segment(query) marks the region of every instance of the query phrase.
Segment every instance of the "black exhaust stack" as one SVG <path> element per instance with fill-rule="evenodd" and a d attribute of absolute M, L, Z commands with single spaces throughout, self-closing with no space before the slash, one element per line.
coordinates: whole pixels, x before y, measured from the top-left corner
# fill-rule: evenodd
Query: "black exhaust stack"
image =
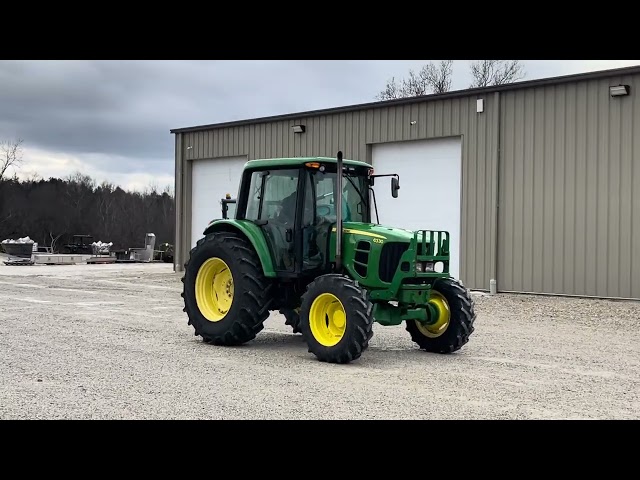
<path fill-rule="evenodd" d="M 336 271 L 341 273 L 342 267 L 342 220 L 343 216 L 342 207 L 342 199 L 343 193 L 342 188 L 343 156 L 342 151 L 338 151 L 337 156 L 337 164 L 336 187 L 337 191 L 334 197 L 336 204 L 335 203 L 336 215 Z"/>

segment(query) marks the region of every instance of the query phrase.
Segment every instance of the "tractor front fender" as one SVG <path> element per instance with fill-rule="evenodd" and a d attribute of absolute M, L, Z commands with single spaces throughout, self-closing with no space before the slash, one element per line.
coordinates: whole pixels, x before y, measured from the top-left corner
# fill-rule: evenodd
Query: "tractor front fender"
<path fill-rule="evenodd" d="M 211 233 L 224 231 L 238 233 L 246 237 L 252 244 L 260 260 L 265 277 L 274 277 L 276 276 L 269 248 L 261 228 L 248 220 L 220 219 L 211 222 L 203 232 L 205 236 Z"/>

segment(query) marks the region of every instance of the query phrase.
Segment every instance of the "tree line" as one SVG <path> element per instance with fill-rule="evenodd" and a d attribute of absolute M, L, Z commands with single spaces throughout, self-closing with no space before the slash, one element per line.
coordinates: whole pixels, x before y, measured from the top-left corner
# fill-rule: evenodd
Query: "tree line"
<path fill-rule="evenodd" d="M 175 205 L 174 196 L 169 186 L 161 190 L 154 186 L 150 186 L 142 192 L 125 190 L 109 182 L 98 183 L 91 177 L 78 172 L 63 178 L 40 179 L 36 177 L 20 180 L 14 171 L 13 177 L 6 174 L 11 166 L 15 170 L 21 163 L 21 141 L 0 143 L 0 241 L 11 238 L 16 239 L 28 236 L 40 246 L 52 246 L 55 252 L 64 252 L 63 246 L 71 242 L 73 235 L 91 235 L 96 242 L 113 243 L 112 250 L 144 246 L 146 233 L 154 233 L 156 237 L 156 249 L 163 243 L 173 244 L 175 232 Z"/>
<path fill-rule="evenodd" d="M 417 71 L 409 70 L 408 77 L 398 80 L 393 77 L 387 82 L 384 88 L 377 96 L 377 100 L 389 100 L 409 97 L 448 92 L 451 87 L 453 60 L 443 60 L 436 64 L 432 62 L 424 65 Z M 472 79 L 468 88 L 476 88 L 511 83 L 524 78 L 526 74 L 523 65 L 517 60 L 477 60 L 470 63 L 470 71 Z"/>

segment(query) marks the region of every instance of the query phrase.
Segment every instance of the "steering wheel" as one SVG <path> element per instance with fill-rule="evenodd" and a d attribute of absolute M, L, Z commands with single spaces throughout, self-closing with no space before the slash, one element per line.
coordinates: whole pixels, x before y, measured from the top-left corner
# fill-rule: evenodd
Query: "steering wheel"
<path fill-rule="evenodd" d="M 328 206 L 319 206 L 316 208 L 316 212 L 317 216 L 327 216 L 331 214 L 331 208 Z"/>

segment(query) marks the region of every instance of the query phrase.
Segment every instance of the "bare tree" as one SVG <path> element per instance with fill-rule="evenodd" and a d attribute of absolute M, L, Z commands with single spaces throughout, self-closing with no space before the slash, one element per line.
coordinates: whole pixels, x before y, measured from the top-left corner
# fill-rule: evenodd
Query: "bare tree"
<path fill-rule="evenodd" d="M 388 100 L 395 99 L 403 97 L 400 92 L 401 88 L 396 81 L 394 76 L 386 83 L 384 90 L 379 93 L 376 98 L 382 101 L 384 100 Z"/>
<path fill-rule="evenodd" d="M 66 194 L 75 209 L 79 209 L 86 197 L 94 191 L 96 186 L 96 181 L 90 176 L 79 171 L 77 171 L 69 175 L 65 179 L 68 183 L 68 187 L 66 190 Z"/>
<path fill-rule="evenodd" d="M 90 175 L 84 174 L 80 171 L 76 171 L 72 174 L 68 175 L 65 179 L 69 183 L 78 185 L 92 191 L 96 188 L 96 182 Z"/>
<path fill-rule="evenodd" d="M 27 181 L 32 183 L 36 183 L 41 180 L 42 180 L 42 178 L 37 172 L 33 171 L 34 172 L 30 172 L 27 178 Z"/>
<path fill-rule="evenodd" d="M 451 87 L 452 68 L 453 62 L 452 60 L 442 60 L 437 68 L 433 63 L 423 66 L 419 74 L 419 78 L 425 83 L 430 86 L 433 93 L 444 93 L 449 91 Z"/>
<path fill-rule="evenodd" d="M 396 82 L 395 77 L 389 80 L 384 89 L 376 96 L 380 100 L 386 100 L 411 97 L 425 95 L 431 93 L 443 93 L 449 91 L 451 86 L 452 66 L 453 60 L 443 60 L 437 65 L 431 63 L 424 65 L 417 73 L 410 69 L 408 78 Z"/>
<path fill-rule="evenodd" d="M 144 189 L 142 192 L 145 196 L 148 196 L 157 195 L 159 190 L 158 183 L 154 180 L 153 180 L 149 182 L 149 183 Z"/>
<path fill-rule="evenodd" d="M 19 165 L 22 163 L 22 153 L 23 155 L 22 146 L 23 140 L 19 138 L 16 142 L 5 141 L 0 144 L 0 180 L 2 180 L 6 171 L 11 167 L 15 169 Z"/>
<path fill-rule="evenodd" d="M 3 215 L 3 217 L 0 217 L 0 226 L 1 226 L 6 222 L 7 222 L 12 219 L 13 215 L 13 211 L 9 210 L 6 214 Z"/>
<path fill-rule="evenodd" d="M 166 184 L 162 191 L 162 194 L 165 194 L 173 198 L 174 196 L 174 185 Z"/>
<path fill-rule="evenodd" d="M 524 77 L 525 73 L 524 69 L 518 60 L 512 60 L 508 61 L 502 60 L 481 60 L 472 62 L 471 67 L 471 71 L 473 78 L 470 88 L 484 87 L 488 86 L 505 84 L 514 82 Z"/>
<path fill-rule="evenodd" d="M 61 233 L 54 237 L 53 233 L 49 231 L 49 235 L 51 239 L 50 248 L 51 253 L 55 253 L 56 251 L 55 249 L 57 240 L 64 234 L 62 233 Z M 46 240 L 45 242 L 45 247 L 46 245 Z"/>

